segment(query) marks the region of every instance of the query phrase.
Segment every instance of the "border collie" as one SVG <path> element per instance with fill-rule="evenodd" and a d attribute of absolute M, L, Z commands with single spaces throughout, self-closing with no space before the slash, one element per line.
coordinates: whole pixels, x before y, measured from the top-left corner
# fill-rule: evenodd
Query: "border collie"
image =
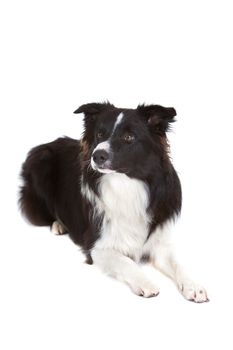
<path fill-rule="evenodd" d="M 176 260 L 169 237 L 170 230 L 181 209 L 181 187 L 179 179 L 169 157 L 169 147 L 166 134 L 176 115 L 175 108 L 166 108 L 159 105 L 140 105 L 135 109 L 117 108 L 108 102 L 106 103 L 93 103 L 82 105 L 74 113 L 84 113 L 84 132 L 81 140 L 76 140 L 66 137 L 35 147 L 30 151 L 22 169 L 23 184 L 20 194 L 20 204 L 22 212 L 33 225 L 49 226 L 55 234 L 69 233 L 72 240 L 81 247 L 87 258 L 87 263 L 94 263 L 107 274 L 127 284 L 135 294 L 146 297 L 156 296 L 159 292 L 158 287 L 145 276 L 139 265 L 142 262 L 148 262 L 172 279 L 185 298 L 197 302 L 208 301 L 206 290 L 195 283 L 188 277 Z"/>

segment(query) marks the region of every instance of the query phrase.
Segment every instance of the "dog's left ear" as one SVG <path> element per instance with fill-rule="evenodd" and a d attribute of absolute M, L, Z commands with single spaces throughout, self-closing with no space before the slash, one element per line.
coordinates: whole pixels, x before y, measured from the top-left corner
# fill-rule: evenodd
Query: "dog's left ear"
<path fill-rule="evenodd" d="M 89 115 L 92 116 L 101 112 L 107 110 L 111 108 L 114 108 L 114 105 L 113 105 L 108 102 L 103 102 L 105 103 L 90 103 L 82 105 L 76 110 L 73 112 L 76 114 L 80 113 L 84 113 L 86 117 L 87 116 Z"/>
<path fill-rule="evenodd" d="M 169 130 L 169 124 L 175 121 L 174 117 L 176 116 L 176 111 L 174 108 L 170 107 L 165 107 L 158 105 L 149 105 L 147 106 L 143 104 L 144 105 L 139 105 L 137 108 L 138 111 L 147 122 L 150 127 L 156 132 L 160 133 L 164 133 Z"/>

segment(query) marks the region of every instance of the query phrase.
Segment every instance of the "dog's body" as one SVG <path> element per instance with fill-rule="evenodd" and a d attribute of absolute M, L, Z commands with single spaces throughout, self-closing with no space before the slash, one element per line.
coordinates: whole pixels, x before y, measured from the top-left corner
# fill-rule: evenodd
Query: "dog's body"
<path fill-rule="evenodd" d="M 181 186 L 177 175 L 169 159 L 166 133 L 177 112 L 172 108 L 165 108 L 157 105 L 147 106 L 142 105 L 135 109 L 119 109 L 108 103 L 83 105 L 74 113 L 84 113 L 85 129 L 83 139 L 79 141 L 68 138 L 61 138 L 48 144 L 39 146 L 31 150 L 23 167 L 22 175 L 24 182 L 20 199 L 22 211 L 32 224 L 39 225 L 47 225 L 52 227 L 52 231 L 57 234 L 68 232 L 73 241 L 82 247 L 89 263 L 93 262 L 108 274 L 127 283 L 136 294 L 147 297 L 157 295 L 159 290 L 144 275 L 138 265 L 140 261 L 148 261 L 175 281 L 179 289 L 187 299 L 202 302 L 208 300 L 204 289 L 196 285 L 186 277 L 182 269 L 175 260 L 169 240 L 170 227 L 181 210 Z"/>

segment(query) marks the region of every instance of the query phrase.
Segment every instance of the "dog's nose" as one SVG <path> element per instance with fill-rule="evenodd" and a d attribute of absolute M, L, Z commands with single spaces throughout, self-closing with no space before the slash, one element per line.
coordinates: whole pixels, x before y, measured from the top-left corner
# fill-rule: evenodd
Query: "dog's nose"
<path fill-rule="evenodd" d="M 94 152 L 93 157 L 94 162 L 98 165 L 99 165 L 99 166 L 104 164 L 109 158 L 109 154 L 104 150 L 98 150 Z"/>

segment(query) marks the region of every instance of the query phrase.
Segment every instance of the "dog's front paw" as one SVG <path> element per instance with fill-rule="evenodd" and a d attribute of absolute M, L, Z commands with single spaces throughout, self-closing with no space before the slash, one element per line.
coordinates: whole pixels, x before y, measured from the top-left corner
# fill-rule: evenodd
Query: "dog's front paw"
<path fill-rule="evenodd" d="M 206 290 L 201 286 L 196 284 L 189 280 L 183 280 L 185 281 L 181 281 L 178 285 L 178 287 L 180 291 L 187 300 L 196 302 L 197 303 L 201 303 L 209 301 Z"/>
<path fill-rule="evenodd" d="M 148 280 L 145 279 L 143 280 L 134 281 L 134 283 L 130 285 L 130 286 L 132 290 L 136 295 L 145 297 L 146 298 L 154 297 L 158 295 L 159 293 L 159 291 L 157 287 Z"/>

